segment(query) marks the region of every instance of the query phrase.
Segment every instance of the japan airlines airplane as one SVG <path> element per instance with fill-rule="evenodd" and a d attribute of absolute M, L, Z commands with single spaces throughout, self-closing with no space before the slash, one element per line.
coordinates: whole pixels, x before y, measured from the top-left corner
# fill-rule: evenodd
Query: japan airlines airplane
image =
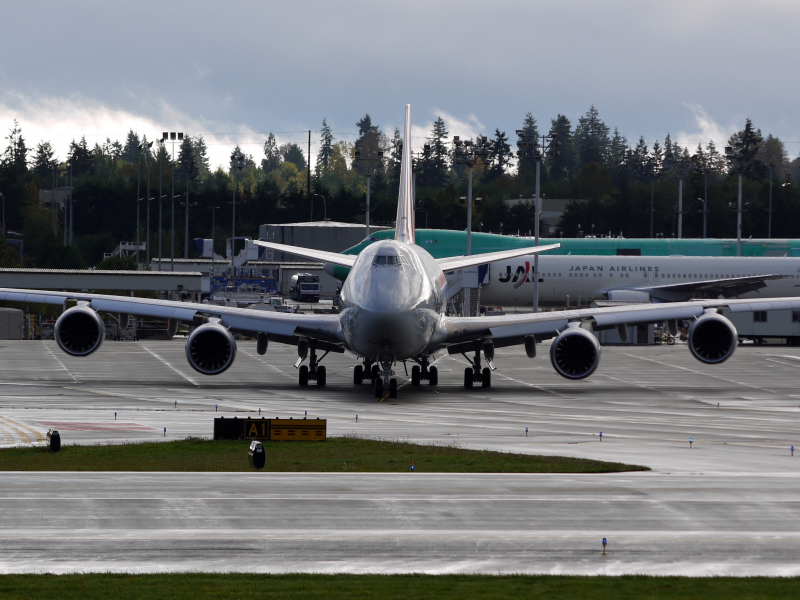
<path fill-rule="evenodd" d="M 641 302 L 669 302 L 684 301 L 694 298 L 734 298 L 794 297 L 800 294 L 800 258 L 766 257 L 687 257 L 665 256 L 660 257 L 598 256 L 547 256 L 539 257 L 539 306 L 567 306 L 581 299 L 634 301 Z M 530 306 L 532 302 L 533 261 L 530 256 L 490 263 L 482 278 L 481 304 L 493 306 Z"/>
<path fill-rule="evenodd" d="M 355 385 L 371 378 L 376 397 L 397 395 L 397 382 L 393 368 L 398 362 L 413 361 L 411 383 L 418 386 L 423 379 L 436 386 L 439 379 L 435 359 L 443 353 L 460 354 L 475 353 L 464 373 L 464 387 L 490 386 L 495 348 L 521 345 L 530 358 L 536 355 L 537 341 L 554 338 L 549 355 L 554 369 L 566 379 L 580 379 L 591 375 L 598 365 L 602 348 L 589 330 L 616 329 L 626 338 L 628 325 L 665 321 L 673 332 L 677 332 L 677 320 L 692 320 L 687 339 L 690 351 L 699 360 L 710 365 L 728 360 L 737 346 L 737 333 L 732 323 L 717 312 L 727 306 L 734 312 L 800 308 L 800 297 L 777 300 L 701 300 L 686 302 L 572 310 L 490 317 L 445 317 L 448 288 L 446 272 L 544 251 L 558 245 L 511 249 L 478 255 L 435 259 L 415 243 L 411 161 L 410 108 L 407 104 L 395 239 L 378 241 L 354 256 L 259 241 L 259 245 L 352 269 L 341 291 L 341 314 L 311 315 L 270 312 L 194 303 L 67 292 L 0 289 L 0 300 L 65 305 L 69 299 L 78 303 L 61 314 L 54 327 L 55 340 L 63 351 L 74 357 L 88 357 L 102 345 L 105 328 L 99 312 L 120 314 L 127 323 L 128 314 L 166 320 L 173 335 L 180 321 L 196 324 L 185 344 L 186 359 L 197 372 L 214 376 L 230 368 L 236 356 L 235 332 L 257 337 L 257 353 L 264 355 L 270 341 L 297 346 L 299 385 L 326 384 L 326 368 L 320 363 L 329 352 L 348 352 L 360 358 L 353 375 Z"/>

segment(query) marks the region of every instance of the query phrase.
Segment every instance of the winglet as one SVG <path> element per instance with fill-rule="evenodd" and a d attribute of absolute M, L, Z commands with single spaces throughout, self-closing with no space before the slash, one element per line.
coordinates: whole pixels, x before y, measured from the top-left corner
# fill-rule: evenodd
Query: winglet
<path fill-rule="evenodd" d="M 401 165 L 399 195 L 395 231 L 395 240 L 408 244 L 415 244 L 415 224 L 413 178 L 411 159 L 411 107 L 408 103 L 405 108 L 405 121 Z"/>

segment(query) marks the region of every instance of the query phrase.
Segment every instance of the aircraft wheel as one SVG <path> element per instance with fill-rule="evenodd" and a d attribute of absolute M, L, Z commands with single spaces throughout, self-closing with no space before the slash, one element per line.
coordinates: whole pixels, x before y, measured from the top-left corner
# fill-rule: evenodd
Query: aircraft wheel
<path fill-rule="evenodd" d="M 391 378 L 393 379 L 390 379 L 389 390 L 389 394 L 390 398 L 397 398 L 397 381 L 395 378 Z"/>
<path fill-rule="evenodd" d="M 379 377 L 379 369 L 378 365 L 373 365 L 371 369 L 371 378 L 374 382 L 377 377 Z"/>
<path fill-rule="evenodd" d="M 421 375 L 421 370 L 418 365 L 412 367 L 411 379 L 412 385 L 420 385 Z"/>
<path fill-rule="evenodd" d="M 326 385 L 326 366 L 319 366 L 317 369 L 317 385 L 321 387 Z"/>
<path fill-rule="evenodd" d="M 377 376 L 374 381 L 374 394 L 376 398 L 382 398 L 384 394 L 383 391 L 383 379 Z"/>
<path fill-rule="evenodd" d="M 431 366 L 429 369 L 429 385 L 434 386 L 438 385 L 438 368 L 435 366 Z"/>
<path fill-rule="evenodd" d="M 675 337 L 671 335 L 670 335 L 668 339 L 668 345 L 674 345 L 675 343 Z"/>
<path fill-rule="evenodd" d="M 464 373 L 464 388 L 473 388 L 473 371 L 471 367 L 466 367 Z"/>
<path fill-rule="evenodd" d="M 302 365 L 299 369 L 299 384 L 302 386 L 308 386 L 308 376 L 309 370 L 307 365 Z"/>
<path fill-rule="evenodd" d="M 363 381 L 363 372 L 364 370 L 362 365 L 356 365 L 354 369 L 354 377 L 353 377 L 355 385 L 361 385 Z"/>
<path fill-rule="evenodd" d="M 486 388 L 491 387 L 491 369 L 487 367 L 482 370 L 482 378 L 481 380 L 482 386 Z"/>

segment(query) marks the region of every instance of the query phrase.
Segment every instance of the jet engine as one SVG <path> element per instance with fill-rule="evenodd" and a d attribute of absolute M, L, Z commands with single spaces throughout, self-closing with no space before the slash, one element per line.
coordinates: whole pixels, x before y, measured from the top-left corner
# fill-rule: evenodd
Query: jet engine
<path fill-rule="evenodd" d="M 690 325 L 688 333 L 688 346 L 693 356 L 698 360 L 707 364 L 717 364 L 725 361 L 733 354 L 738 342 L 738 334 L 732 322 L 726 318 L 716 313 L 707 313 L 696 320 Z"/>
<path fill-rule="evenodd" d="M 555 370 L 562 376 L 568 379 L 581 379 L 587 377 L 593 373 L 599 364 L 601 348 L 597 340 L 592 334 L 578 326 L 571 325 L 568 329 L 562 332 L 552 343 L 550 351 L 551 362 Z"/>
<path fill-rule="evenodd" d="M 80 305 L 71 308 L 64 312 L 57 320 L 54 327 L 54 337 L 59 347 L 66 353 L 72 356 L 79 357 L 88 356 L 99 348 L 105 338 L 105 326 L 101 318 L 96 311 L 87 306 Z"/>
<path fill-rule="evenodd" d="M 185 348 L 187 360 L 192 368 L 203 375 L 216 375 L 225 371 L 233 364 L 236 354 L 236 342 L 230 331 L 218 322 L 209 322 L 195 329 L 188 337 Z"/>

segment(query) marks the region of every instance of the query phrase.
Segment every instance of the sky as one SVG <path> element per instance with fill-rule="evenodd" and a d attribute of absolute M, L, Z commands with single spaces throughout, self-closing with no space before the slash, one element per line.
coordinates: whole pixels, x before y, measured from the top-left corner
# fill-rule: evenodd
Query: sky
<path fill-rule="evenodd" d="M 90 146 L 107 138 L 123 140 L 129 128 L 154 140 L 165 130 L 205 136 L 213 166 L 225 163 L 236 143 L 259 162 L 267 133 L 274 132 L 279 141 L 305 144 L 312 129 L 312 159 L 324 117 L 338 139 L 355 140 L 358 120 L 367 112 L 387 135 L 402 124 L 405 103 L 412 104 L 414 147 L 422 146 L 436 117 L 443 117 L 451 136 L 493 135 L 497 127 L 514 142 L 526 112 L 531 112 L 545 131 L 556 114 L 564 114 L 574 123 L 594 104 L 603 120 L 634 144 L 643 135 L 648 144 L 667 136 L 693 148 L 712 139 L 720 146 L 751 117 L 755 126 L 784 140 L 791 158 L 800 154 L 800 78 L 795 71 L 800 60 L 800 3 L 796 0 L 668 0 L 450 1 L 251 1 L 225 2 L 77 0 L 62 3 L 10 0 L 3 4 L 3 30 L 0 34 L 0 131 L 5 138 L 16 117 L 29 147 L 50 140 L 62 160 L 69 142 L 85 134 Z"/>

